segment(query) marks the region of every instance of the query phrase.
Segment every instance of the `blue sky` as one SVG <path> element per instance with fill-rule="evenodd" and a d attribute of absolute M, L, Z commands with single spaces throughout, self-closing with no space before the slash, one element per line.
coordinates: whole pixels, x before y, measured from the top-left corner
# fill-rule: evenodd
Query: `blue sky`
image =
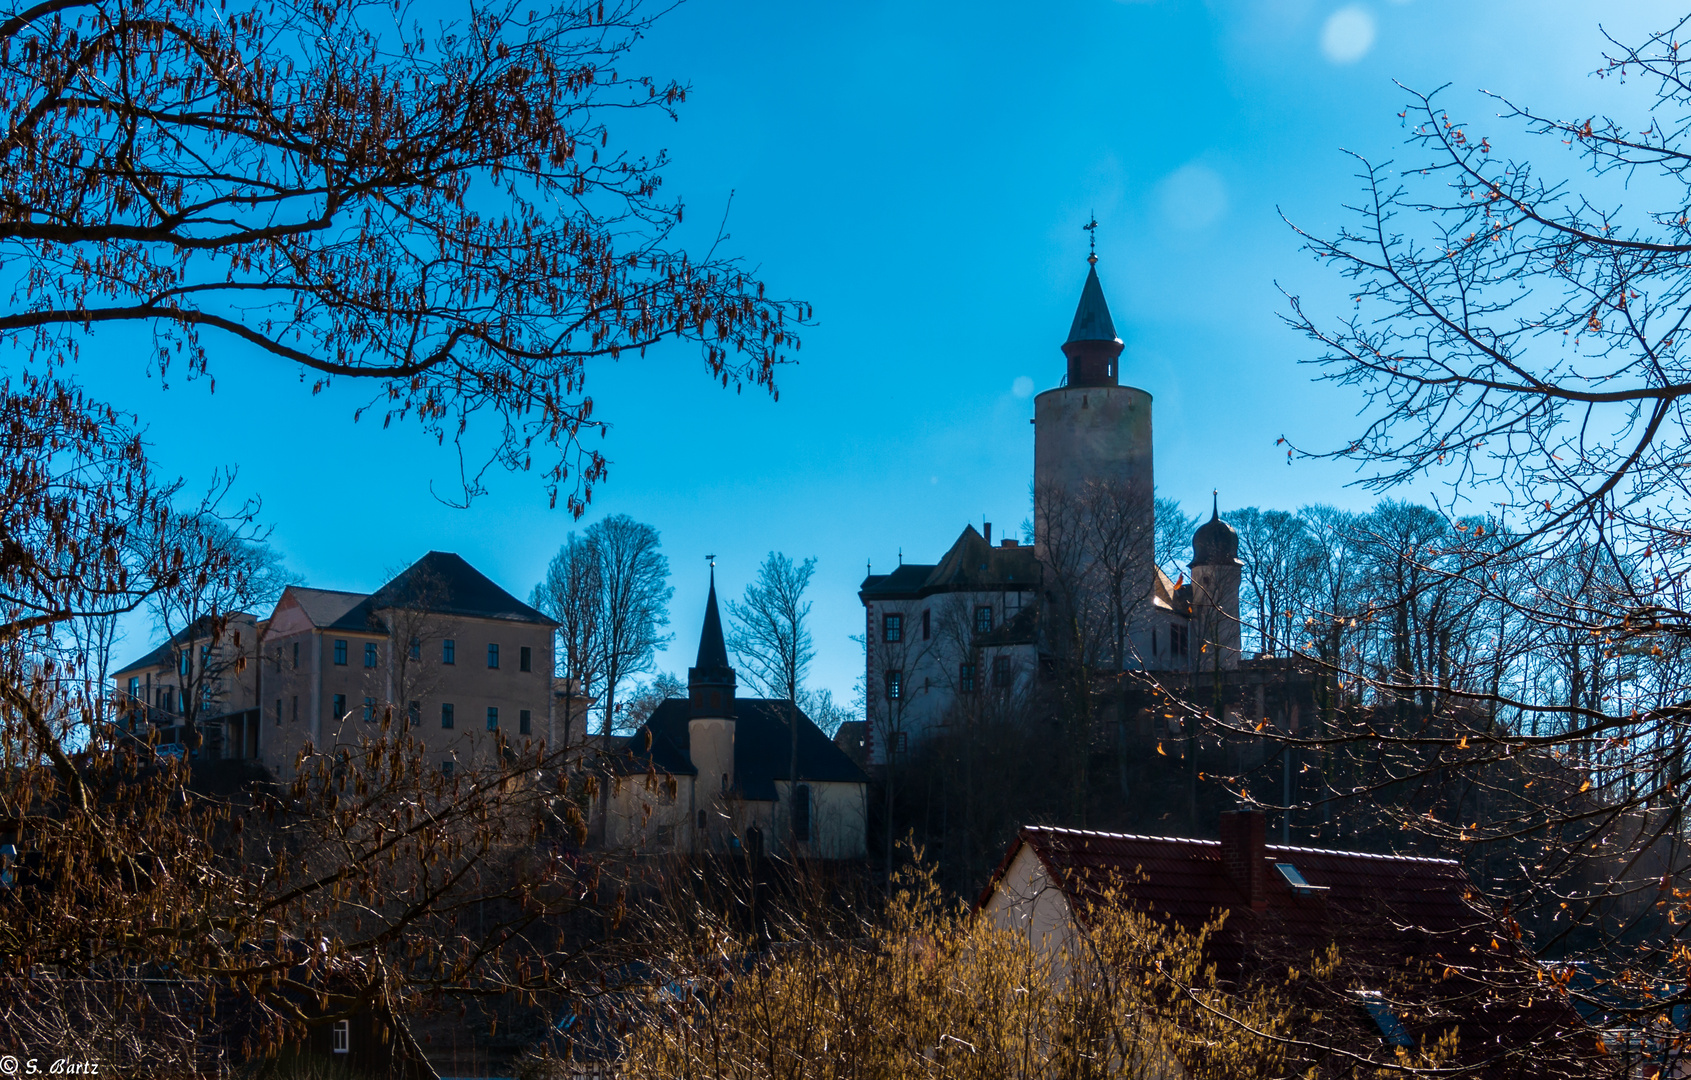
<path fill-rule="evenodd" d="M 455 550 L 512 591 L 525 596 L 566 533 L 602 515 L 625 512 L 658 528 L 674 574 L 673 643 L 658 665 L 683 675 L 695 649 L 710 552 L 725 594 L 737 594 L 768 550 L 816 558 L 813 684 L 847 697 L 859 668 L 857 587 L 866 568 L 937 559 L 968 522 L 1015 530 L 1028 514 L 1032 397 L 1062 375 L 1059 349 L 1085 274 L 1083 224 L 1096 212 L 1100 276 L 1124 341 L 1123 379 L 1153 394 L 1157 488 L 1196 510 L 1219 487 L 1223 506 L 1368 505 L 1351 472 L 1323 463 L 1288 464 L 1276 438 L 1332 446 L 1352 432 L 1356 399 L 1310 381 L 1307 344 L 1280 324 L 1278 283 L 1324 310 L 1342 307 L 1344 285 L 1312 265 L 1279 213 L 1316 232 L 1332 231 L 1358 190 L 1344 149 L 1406 160 L 1396 79 L 1419 89 L 1450 83 L 1449 106 L 1503 151 L 1531 146 L 1476 91 L 1484 87 L 1551 112 L 1639 115 L 1636 91 L 1594 79 L 1605 29 L 1623 38 L 1672 24 L 1674 6 L 1641 0 L 1622 6 L 1531 0 L 1145 0 L 1053 0 L 1047 4 L 691 1 L 661 21 L 631 65 L 693 86 L 681 120 L 629 128 L 627 149 L 668 148 L 674 160 L 664 190 L 685 199 L 695 228 L 714 228 L 733 192 L 729 245 L 757 266 L 774 291 L 815 305 L 798 364 L 780 373 L 780 400 L 716 388 L 689 350 L 601 366 L 589 379 L 612 468 L 583 523 L 549 508 L 537 478 L 501 476 L 468 511 L 436 501 L 429 484 L 452 479 L 452 462 L 414 431 L 351 423 L 357 399 L 341 390 L 314 399 L 293 370 L 233 345 L 214 350 L 215 394 L 204 381 L 161 386 L 125 337 L 96 337 L 77 374 L 90 388 L 143 415 L 161 466 L 201 486 L 218 466 L 239 467 L 238 491 L 258 497 L 287 565 L 315 587 L 368 590 L 429 549 Z M 136 624 L 119 654 L 142 651 L 148 627 Z"/>

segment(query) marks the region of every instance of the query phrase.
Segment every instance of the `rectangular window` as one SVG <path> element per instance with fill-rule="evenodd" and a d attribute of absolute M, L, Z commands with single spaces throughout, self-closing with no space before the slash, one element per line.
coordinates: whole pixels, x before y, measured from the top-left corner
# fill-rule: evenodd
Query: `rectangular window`
<path fill-rule="evenodd" d="M 451 665 L 455 664 L 455 639 L 443 639 L 442 660 L 443 664 Z"/>
<path fill-rule="evenodd" d="M 136 699 L 140 697 L 141 689 L 141 682 L 139 677 L 130 677 L 128 681 L 128 694 L 131 699 Z"/>
<path fill-rule="evenodd" d="M 375 699 L 369 696 L 365 696 L 363 706 L 363 721 L 367 724 L 375 721 Z"/>
<path fill-rule="evenodd" d="M 333 663 L 338 666 L 345 666 L 347 663 L 347 652 L 348 654 L 347 641 L 344 639 L 335 639 L 333 643 Z"/>
<path fill-rule="evenodd" d="M 993 658 L 992 671 L 992 678 L 994 687 L 1001 688 L 1009 688 L 1012 684 L 1012 669 L 1010 657 L 1005 656 L 998 656 Z"/>
<path fill-rule="evenodd" d="M 274 723 L 279 726 L 283 720 L 283 700 L 279 698 L 275 700 Z"/>
<path fill-rule="evenodd" d="M 975 607 L 974 629 L 975 633 L 980 634 L 990 633 L 993 628 L 993 611 L 991 605 L 980 605 Z"/>
<path fill-rule="evenodd" d="M 924 609 L 922 613 L 922 636 L 923 640 L 929 640 L 931 635 L 931 613 L 929 609 Z"/>
<path fill-rule="evenodd" d="M 296 641 L 292 646 L 292 667 L 297 670 L 299 666 L 300 650 L 300 643 Z"/>
<path fill-rule="evenodd" d="M 165 712 L 174 712 L 174 688 L 166 686 L 161 690 L 161 699 L 162 707 Z"/>
<path fill-rule="evenodd" d="M 519 712 L 519 733 L 525 735 L 531 734 L 531 711 L 526 709 Z"/>
<path fill-rule="evenodd" d="M 444 729 L 451 729 L 455 727 L 454 705 L 450 703 L 443 703 L 441 707 L 441 727 Z"/>
<path fill-rule="evenodd" d="M 179 656 L 178 669 L 180 675 L 186 677 L 191 675 L 192 656 L 190 650 L 185 649 Z"/>
<path fill-rule="evenodd" d="M 486 728 L 489 732 L 498 730 L 498 708 L 491 706 L 487 708 Z"/>
<path fill-rule="evenodd" d="M 963 693 L 971 693 L 975 692 L 976 670 L 975 664 L 966 663 L 959 666 L 959 690 Z"/>
<path fill-rule="evenodd" d="M 487 666 L 490 670 L 499 668 L 499 645 L 496 643 L 490 643 L 487 648 Z"/>
<path fill-rule="evenodd" d="M 1180 624 L 1171 624 L 1169 630 L 1169 643 L 1171 657 L 1185 657 L 1188 652 L 1188 629 Z"/>
<path fill-rule="evenodd" d="M 364 646 L 364 668 L 371 669 L 378 667 L 378 649 L 376 643 L 372 642 L 367 642 Z"/>
<path fill-rule="evenodd" d="M 409 724 L 413 727 L 419 727 L 421 714 L 420 702 L 414 700 L 409 702 L 407 713 Z"/>
<path fill-rule="evenodd" d="M 414 660 L 420 659 L 421 651 L 421 643 L 419 638 L 413 637 L 410 642 L 410 658 Z"/>
<path fill-rule="evenodd" d="M 902 635 L 902 618 L 900 614 L 892 613 L 883 614 L 883 641 L 889 643 L 896 643 L 901 641 Z"/>
<path fill-rule="evenodd" d="M 333 1030 L 333 1052 L 337 1054 L 346 1054 L 350 1052 L 350 1020 L 343 1020 L 335 1022 Z"/>
<path fill-rule="evenodd" d="M 449 778 L 454 775 L 454 767 L 455 763 L 451 760 L 442 761 L 441 770 L 443 775 Z"/>
<path fill-rule="evenodd" d="M 811 838 L 811 790 L 809 784 L 799 783 L 794 786 L 792 796 L 792 806 L 793 828 L 796 839 L 800 842 L 809 842 Z"/>
<path fill-rule="evenodd" d="M 291 705 L 291 722 L 298 722 L 299 718 L 299 699 L 297 695 L 293 695 Z"/>
<path fill-rule="evenodd" d="M 530 672 L 532 669 L 532 651 L 530 646 L 522 646 L 519 652 L 519 670 L 522 672 Z"/>
<path fill-rule="evenodd" d="M 335 694 L 332 698 L 332 708 L 334 716 L 337 721 L 344 719 L 347 713 L 347 698 L 345 694 Z"/>
<path fill-rule="evenodd" d="M 902 698 L 902 672 L 897 670 L 890 670 L 885 673 L 886 691 L 888 700 L 897 701 Z"/>

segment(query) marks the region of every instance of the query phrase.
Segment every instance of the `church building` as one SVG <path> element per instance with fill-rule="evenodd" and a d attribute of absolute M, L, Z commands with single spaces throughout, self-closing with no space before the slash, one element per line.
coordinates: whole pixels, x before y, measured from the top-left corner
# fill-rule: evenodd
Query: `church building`
<path fill-rule="evenodd" d="M 696 854 L 758 851 L 824 859 L 862 858 L 867 852 L 867 776 L 793 701 L 740 697 L 727 651 L 715 591 L 713 570 L 695 665 L 688 671 L 688 698 L 664 700 L 630 738 L 607 753 L 603 766 L 608 775 L 589 821 L 589 842 L 599 848 L 647 854 Z"/>
<path fill-rule="evenodd" d="M 890 574 L 866 576 L 858 592 L 865 609 L 868 759 L 882 765 L 889 750 L 899 755 L 966 709 L 979 711 L 986 700 L 1028 693 L 1065 658 L 1064 641 L 1052 630 L 1081 609 L 1094 625 L 1103 614 L 1105 643 L 1093 665 L 1175 675 L 1236 670 L 1240 662 L 1238 537 L 1213 508 L 1211 519 L 1196 532 L 1190 576 L 1177 583 L 1156 566 L 1152 395 L 1121 381 L 1120 360 L 1124 347 L 1114 328 L 1093 255 L 1067 339 L 1061 345 L 1067 368 L 1060 382 L 1034 398 L 1034 544 L 1030 548 L 1009 537 L 993 545 L 990 524 L 979 532 L 970 524 L 936 565 L 903 564 Z"/>

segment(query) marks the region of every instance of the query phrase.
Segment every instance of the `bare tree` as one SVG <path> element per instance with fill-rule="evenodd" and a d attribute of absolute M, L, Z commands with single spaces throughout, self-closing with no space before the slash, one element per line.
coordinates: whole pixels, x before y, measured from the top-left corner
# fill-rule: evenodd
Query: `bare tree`
<path fill-rule="evenodd" d="M 764 285 L 714 250 L 698 259 L 670 243 L 683 206 L 658 197 L 665 157 L 611 148 L 609 118 L 625 110 L 678 113 L 685 86 L 628 72 L 627 52 L 658 17 L 635 0 L 471 4 L 464 22 L 428 33 L 377 5 L 235 4 L 210 21 L 159 0 L 119 6 L 102 0 L 9 7 L 0 32 L 0 95 L 19 108 L 0 140 L 0 246 L 18 296 L 0 331 L 44 357 L 75 357 L 89 329 L 120 322 L 153 332 L 156 372 L 215 378 L 219 339 L 243 341 L 294 367 L 319 390 L 346 378 L 369 384 L 369 411 L 385 424 L 409 420 L 470 456 L 492 446 L 487 465 L 526 470 L 541 453 L 548 485 L 579 514 L 607 462 L 578 436 L 603 424 L 584 388 L 589 364 L 675 338 L 696 343 L 712 380 L 770 388 L 804 306 L 766 299 Z M 462 474 L 463 495 L 475 495 L 483 468 L 468 459 Z"/>
<path fill-rule="evenodd" d="M 1199 515 L 1185 513 L 1176 499 L 1158 495 L 1154 502 L 1155 526 L 1155 564 L 1171 578 L 1177 579 L 1184 575 L 1186 567 L 1190 563 L 1192 538 L 1202 519 Z"/>
<path fill-rule="evenodd" d="M 583 709 L 599 692 L 604 660 L 601 566 L 596 548 L 590 541 L 571 532 L 548 565 L 545 578 L 534 589 L 530 603 L 557 622 L 554 676 L 565 680 L 565 714 L 562 746 L 572 745 L 578 734 L 572 730 L 576 699 L 580 697 Z"/>
<path fill-rule="evenodd" d="M 817 562 L 813 557 L 796 564 L 783 553 L 770 552 L 759 568 L 757 579 L 747 585 L 742 600 L 727 603 L 732 624 L 728 643 L 739 662 L 739 669 L 757 688 L 787 704 L 789 735 L 789 781 L 794 792 L 798 783 L 798 704 L 803 692 L 803 682 L 816 651 L 807 622 L 811 603 L 803 598 Z M 789 811 L 789 824 L 796 827 L 797 816 Z"/>
<path fill-rule="evenodd" d="M 1512 873 L 1488 880 L 1542 956 L 1585 963 L 1614 986 L 1656 985 L 1684 974 L 1677 952 L 1691 876 L 1691 837 L 1678 810 L 1686 801 L 1691 606 L 1685 592 L 1691 552 L 1691 432 L 1684 409 L 1691 392 L 1691 200 L 1685 187 L 1691 62 L 1683 47 L 1690 19 L 1631 44 L 1609 39 L 1589 108 L 1561 117 L 1493 97 L 1484 108 L 1502 117 L 1483 130 L 1456 113 L 1447 95 L 1408 93 L 1409 161 L 1358 161 L 1363 193 L 1353 221 L 1329 236 L 1302 233 L 1313 255 L 1345 276 L 1340 314 L 1291 297 L 1289 323 L 1314 341 L 1323 378 L 1357 389 L 1365 406 L 1360 430 L 1332 455 L 1359 463 L 1376 491 L 1424 480 L 1446 493 L 1443 508 L 1382 507 L 1359 529 L 1366 604 L 1328 619 L 1352 644 L 1313 651 L 1353 699 L 1328 744 L 1368 748 L 1377 789 L 1417 794 L 1394 807 L 1400 831 L 1440 851 L 1505 853 Z M 1638 1031 L 1671 1023 L 1665 1000 L 1632 993 L 1613 1014 Z M 1586 170 L 1564 168 L 1570 146 Z"/>
<path fill-rule="evenodd" d="M 601 705 L 604 733 L 612 732 L 617 715 L 616 697 L 621 681 L 650 669 L 657 648 L 669 640 L 660 630 L 669 624 L 667 608 L 674 591 L 668 583 L 668 559 L 661 553 L 658 532 L 650 526 L 619 513 L 595 523 L 587 530 L 586 539 L 597 561 L 600 674 L 603 691 Z"/>

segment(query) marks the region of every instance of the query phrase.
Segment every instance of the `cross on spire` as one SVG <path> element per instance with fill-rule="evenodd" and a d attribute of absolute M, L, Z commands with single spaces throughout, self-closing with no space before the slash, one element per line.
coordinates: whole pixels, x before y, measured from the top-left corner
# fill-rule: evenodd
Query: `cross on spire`
<path fill-rule="evenodd" d="M 1083 226 L 1083 230 L 1089 233 L 1089 251 L 1088 262 L 1095 265 L 1097 259 L 1095 247 L 1097 223 L 1094 213 L 1089 211 L 1089 222 Z"/>

